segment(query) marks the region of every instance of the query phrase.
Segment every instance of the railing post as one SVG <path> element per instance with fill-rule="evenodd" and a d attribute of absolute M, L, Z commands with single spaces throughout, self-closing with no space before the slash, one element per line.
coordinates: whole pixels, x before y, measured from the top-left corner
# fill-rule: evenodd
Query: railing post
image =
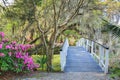
<path fill-rule="evenodd" d="M 96 54 L 97 50 L 96 52 L 96 47 L 97 45 L 95 43 L 94 48 L 95 49 L 94 51 Z"/>
<path fill-rule="evenodd" d="M 94 42 L 92 40 L 91 47 L 91 53 L 93 57 L 94 55 L 93 56 L 94 51 L 93 53 L 94 46 Z"/>
<path fill-rule="evenodd" d="M 79 46 L 81 46 L 81 41 L 79 39 Z"/>
<path fill-rule="evenodd" d="M 82 45 L 85 49 L 85 42 L 84 38 L 81 39 Z"/>
<path fill-rule="evenodd" d="M 82 45 L 85 49 L 85 40 L 86 39 L 82 38 Z"/>
<path fill-rule="evenodd" d="M 68 39 L 66 37 L 66 55 L 67 57 L 67 52 L 69 45 Z"/>
<path fill-rule="evenodd" d="M 101 57 L 101 46 L 99 44 L 99 64 L 101 67 L 101 59 L 100 61 Z"/>
<path fill-rule="evenodd" d="M 104 70 L 105 74 L 108 73 L 108 69 L 109 61 L 109 49 L 106 49 L 105 58 L 105 72 Z"/>
<path fill-rule="evenodd" d="M 104 48 L 101 46 L 99 46 L 99 50 L 100 56 L 99 64 L 102 68 L 103 69 L 102 63 L 103 65 L 104 63 Z"/>
<path fill-rule="evenodd" d="M 88 52 L 88 46 L 89 42 L 90 41 L 86 40 L 86 49 Z"/>
<path fill-rule="evenodd" d="M 80 40 L 78 40 L 79 44 L 80 47 L 81 45 L 81 44 Z"/>

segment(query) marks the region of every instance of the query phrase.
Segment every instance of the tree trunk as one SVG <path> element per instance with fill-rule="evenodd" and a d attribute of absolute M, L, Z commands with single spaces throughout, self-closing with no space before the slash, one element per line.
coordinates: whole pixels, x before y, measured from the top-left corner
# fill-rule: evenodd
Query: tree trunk
<path fill-rule="evenodd" d="M 49 47 L 48 51 L 48 55 L 47 59 L 48 57 L 47 66 L 47 71 L 52 71 L 53 70 L 52 65 L 52 61 L 54 53 L 55 44 L 57 37 L 56 36 L 58 35 L 53 33 L 51 36 L 50 40 L 49 41 Z"/>

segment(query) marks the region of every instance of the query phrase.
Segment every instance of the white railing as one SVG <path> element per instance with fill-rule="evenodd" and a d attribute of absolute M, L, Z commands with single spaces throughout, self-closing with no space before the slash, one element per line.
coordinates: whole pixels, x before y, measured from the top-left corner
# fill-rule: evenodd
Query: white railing
<path fill-rule="evenodd" d="M 87 51 L 91 53 L 91 54 L 94 58 L 99 64 L 102 69 L 106 75 L 107 72 L 108 74 L 109 57 L 109 48 L 104 46 L 105 45 L 102 45 L 94 41 L 83 38 L 81 38 L 77 43 L 76 41 L 76 46 L 83 46 Z"/>
<path fill-rule="evenodd" d="M 68 39 L 67 38 L 64 42 L 62 47 L 60 51 L 60 59 L 61 67 L 61 71 L 64 71 L 64 68 L 66 64 L 66 58 L 69 45 Z"/>

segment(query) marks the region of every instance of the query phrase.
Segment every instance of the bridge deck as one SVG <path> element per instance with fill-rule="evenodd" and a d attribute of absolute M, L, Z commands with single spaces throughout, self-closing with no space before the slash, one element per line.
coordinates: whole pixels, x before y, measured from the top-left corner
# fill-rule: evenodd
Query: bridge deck
<path fill-rule="evenodd" d="M 68 48 L 68 53 L 66 61 L 66 65 L 64 71 L 65 72 L 103 72 L 101 68 L 100 67 L 93 58 L 90 54 L 90 53 L 86 51 L 83 47 L 74 47 L 72 46 Z"/>

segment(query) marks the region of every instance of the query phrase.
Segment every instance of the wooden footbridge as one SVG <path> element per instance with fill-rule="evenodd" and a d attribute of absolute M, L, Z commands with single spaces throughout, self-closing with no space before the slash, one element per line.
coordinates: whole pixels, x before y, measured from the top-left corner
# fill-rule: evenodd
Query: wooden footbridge
<path fill-rule="evenodd" d="M 76 41 L 76 46 L 69 46 L 69 43 L 67 38 L 64 43 L 60 52 L 61 66 L 61 71 L 68 72 L 104 72 L 105 74 L 108 73 L 109 57 L 109 48 L 106 47 L 94 41 L 83 38 L 81 38 L 77 43 Z"/>

